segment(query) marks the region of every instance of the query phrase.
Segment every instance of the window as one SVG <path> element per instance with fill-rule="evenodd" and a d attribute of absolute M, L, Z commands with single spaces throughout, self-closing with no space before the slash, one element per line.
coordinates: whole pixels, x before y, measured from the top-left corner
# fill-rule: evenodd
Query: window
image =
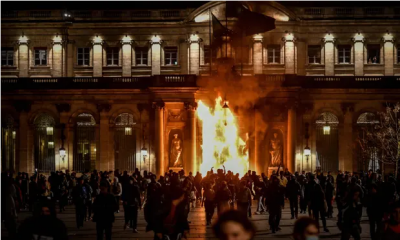
<path fill-rule="evenodd" d="M 351 46 L 347 45 L 339 45 L 338 48 L 338 63 L 343 64 L 349 64 L 350 62 L 351 50 Z"/>
<path fill-rule="evenodd" d="M 312 46 L 308 46 L 308 56 L 309 64 L 320 64 L 321 62 L 321 47 L 318 45 L 310 45 Z"/>
<path fill-rule="evenodd" d="M 397 48 L 397 63 L 400 64 L 400 45 L 398 45 Z"/>
<path fill-rule="evenodd" d="M 147 65 L 148 63 L 148 48 L 142 47 L 137 47 L 136 49 L 135 47 L 136 61 L 136 65 Z"/>
<path fill-rule="evenodd" d="M 250 51 L 250 47 L 248 46 L 244 46 L 242 47 L 238 47 L 235 49 L 235 53 L 236 57 L 235 56 L 236 63 L 246 63 L 244 64 L 250 63 L 249 59 Z"/>
<path fill-rule="evenodd" d="M 112 47 L 114 48 L 107 48 L 107 65 L 110 66 L 115 66 L 119 64 L 119 48 L 118 48 Z"/>
<path fill-rule="evenodd" d="M 165 65 L 177 65 L 177 47 L 166 47 L 164 48 L 165 56 Z"/>
<path fill-rule="evenodd" d="M 267 47 L 267 51 L 268 63 L 280 63 L 280 56 L 281 54 L 280 49 L 280 45 L 271 45 Z"/>
<path fill-rule="evenodd" d="M 209 45 L 205 45 L 204 48 L 204 64 L 210 64 L 210 51 L 212 55 L 211 58 L 214 59 L 215 59 L 217 55 L 217 50 L 212 50 Z"/>
<path fill-rule="evenodd" d="M 45 48 L 35 48 L 35 65 L 38 66 L 46 66 L 47 64 L 47 49 Z"/>
<path fill-rule="evenodd" d="M 380 63 L 380 45 L 378 44 L 371 44 L 367 45 L 367 55 L 368 64 L 376 64 Z"/>
<path fill-rule="evenodd" d="M 14 52 L 13 48 L 2 48 L 1 51 L 1 65 L 4 66 L 12 66 L 14 65 L 13 58 Z"/>
<path fill-rule="evenodd" d="M 90 57 L 90 48 L 79 48 L 77 49 L 77 53 L 78 65 L 81 66 L 85 65 L 87 66 L 89 65 Z"/>

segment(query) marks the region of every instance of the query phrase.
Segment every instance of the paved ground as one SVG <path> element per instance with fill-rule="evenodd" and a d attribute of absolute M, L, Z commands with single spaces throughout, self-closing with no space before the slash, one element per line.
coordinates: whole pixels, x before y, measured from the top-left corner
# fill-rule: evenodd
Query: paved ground
<path fill-rule="evenodd" d="M 291 220 L 290 211 L 288 208 L 289 205 L 287 201 L 282 215 L 281 226 L 282 230 L 273 235 L 269 229 L 268 222 L 268 214 L 262 215 L 253 215 L 252 220 L 257 229 L 256 239 L 273 239 L 277 238 L 282 239 L 291 239 L 290 235 L 292 231 L 294 222 L 296 220 Z M 74 209 L 73 205 L 67 207 L 66 212 L 57 215 L 67 226 L 69 235 L 71 240 L 80 239 L 96 239 L 95 223 L 91 222 L 85 222 L 84 227 L 78 230 L 76 226 Z M 153 233 L 149 232 L 145 232 L 146 223 L 143 215 L 143 211 L 139 211 L 138 228 L 139 233 L 136 234 L 132 233 L 130 229 L 124 231 L 123 226 L 123 212 L 116 214 L 116 220 L 114 224 L 112 239 L 153 239 Z M 192 210 L 189 215 L 189 220 L 191 221 L 189 239 L 193 240 L 198 239 L 215 239 L 212 232 L 211 228 L 205 225 L 205 215 L 204 208 L 199 207 Z M 321 233 L 321 238 L 328 239 L 340 239 L 340 233 L 336 225 L 336 218 L 326 220 L 330 233 Z M 362 239 L 370 239 L 369 234 L 369 226 L 365 211 L 364 212 L 361 225 L 363 230 L 362 235 Z M 21 221 L 28 216 L 30 216 L 30 212 L 21 212 L 19 216 L 19 221 Z M 7 239 L 6 237 L 7 233 L 4 228 L 4 224 L 2 224 L 2 235 L 1 239 Z M 334 217 L 337 213 L 335 208 L 335 210 Z M 253 207 L 253 212 L 255 212 L 255 207 Z M 216 216 L 212 219 L 215 220 Z M 303 216 L 304 214 L 298 215 Z"/>

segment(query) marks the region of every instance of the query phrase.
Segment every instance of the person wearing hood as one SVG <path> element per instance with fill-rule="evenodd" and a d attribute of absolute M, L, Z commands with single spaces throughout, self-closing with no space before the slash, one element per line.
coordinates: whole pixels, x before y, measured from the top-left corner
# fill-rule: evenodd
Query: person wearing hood
<path fill-rule="evenodd" d="M 114 177 L 114 181 L 111 188 L 112 193 L 115 197 L 116 201 L 118 205 L 117 209 L 117 213 L 121 212 L 120 211 L 120 206 L 119 208 L 122 192 L 122 186 L 120 182 L 119 184 L 119 180 L 118 177 Z"/>

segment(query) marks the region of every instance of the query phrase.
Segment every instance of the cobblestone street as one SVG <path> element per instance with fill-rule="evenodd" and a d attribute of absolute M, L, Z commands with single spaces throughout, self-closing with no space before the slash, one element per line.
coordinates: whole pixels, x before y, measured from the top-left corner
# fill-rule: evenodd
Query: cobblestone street
<path fill-rule="evenodd" d="M 295 220 L 291 220 L 290 211 L 288 207 L 290 203 L 286 202 L 283 212 L 280 227 L 281 225 L 282 230 L 273 235 L 269 229 L 268 222 L 268 214 L 258 215 L 253 215 L 252 220 L 257 229 L 256 239 L 273 239 L 277 238 L 282 239 L 291 239 L 291 234 Z M 84 227 L 80 229 L 76 228 L 74 205 L 71 205 L 66 208 L 66 212 L 56 215 L 63 220 L 67 227 L 69 236 L 71 240 L 80 239 L 96 239 L 95 222 L 84 222 Z M 139 233 L 135 234 L 129 229 L 123 230 L 124 214 L 121 206 L 121 212 L 116 214 L 116 220 L 113 226 L 113 239 L 153 239 L 153 232 L 145 232 L 146 223 L 143 214 L 143 210 L 139 212 L 138 227 Z M 190 230 L 189 239 L 215 239 L 211 227 L 207 227 L 205 224 L 205 215 L 204 208 L 197 207 L 191 211 L 189 215 L 190 225 Z M 330 232 L 328 233 L 324 233 L 321 226 L 321 233 L 320 237 L 324 239 L 340 239 L 340 233 L 336 225 L 336 218 L 331 219 L 327 219 L 327 225 Z M 365 211 L 364 212 L 361 225 L 363 230 L 362 235 L 362 239 L 370 239 L 368 221 Z M 31 214 L 28 212 L 21 212 L 19 216 L 19 222 Z M 6 232 L 4 228 L 4 224 L 2 224 L 2 239 L 6 239 Z M 256 206 L 253 202 L 253 213 L 255 212 Z M 334 217 L 337 213 L 336 208 L 335 207 Z M 299 214 L 299 216 L 306 216 L 303 214 Z M 217 219 L 215 214 L 213 220 Z"/>

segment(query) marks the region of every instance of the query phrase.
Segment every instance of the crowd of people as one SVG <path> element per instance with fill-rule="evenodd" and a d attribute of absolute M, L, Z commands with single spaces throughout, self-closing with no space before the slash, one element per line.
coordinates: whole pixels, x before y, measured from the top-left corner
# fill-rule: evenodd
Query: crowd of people
<path fill-rule="evenodd" d="M 342 240 L 351 238 L 360 239 L 361 230 L 360 221 L 365 207 L 369 222 L 371 239 L 400 239 L 400 206 L 399 202 L 400 180 L 392 175 L 383 176 L 371 170 L 367 173 L 352 173 L 339 171 L 335 177 L 329 172 L 325 173 L 320 171 L 291 173 L 287 170 L 275 172 L 270 176 L 250 170 L 242 177 L 224 169 L 210 170 L 204 177 L 198 172 L 194 176 L 191 171 L 187 176 L 184 171 L 175 172 L 171 170 L 158 178 L 153 174 L 136 170 L 130 174 L 126 171 L 122 173 L 118 170 L 101 172 L 95 171 L 86 171 L 78 175 L 74 172 L 54 172 L 47 176 L 36 173 L 29 177 L 27 173 L 18 173 L 15 177 L 9 172 L 2 172 L 2 192 L 6 194 L 2 202 L 2 219 L 11 239 L 26 239 L 27 234 L 42 236 L 57 236 L 61 239 L 67 239 L 66 228 L 62 221 L 56 219 L 56 207 L 61 214 L 67 205 L 75 205 L 76 225 L 78 229 L 84 226 L 85 221 L 92 221 L 96 223 L 97 239 L 111 239 L 113 223 L 122 206 L 124 212 L 124 230 L 129 229 L 134 233 L 138 233 L 137 226 L 138 212 L 143 208 L 147 231 L 154 231 L 154 239 L 186 239 L 190 229 L 189 213 L 193 207 L 205 207 L 206 225 L 210 225 L 216 211 L 217 219 L 213 227 L 214 233 L 221 239 L 230 239 L 230 234 L 240 234 L 231 229 L 241 229 L 245 239 L 254 238 L 255 230 L 250 220 L 253 215 L 268 214 L 268 223 L 272 234 L 281 231 L 280 222 L 286 198 L 292 219 L 297 219 L 293 234 L 294 239 L 302 239 L 306 235 L 318 235 L 321 221 L 323 231 L 329 232 L 326 222 L 326 218 L 336 218 Z M 18 213 L 23 209 L 34 212 L 32 217 L 27 219 L 18 226 L 17 221 Z M 51 229 L 35 226 L 41 221 L 50 222 Z M 227 222 L 239 224 L 241 227 L 227 226 Z M 252 203 L 256 204 L 256 212 L 252 212 Z M 334 201 L 337 208 L 337 215 L 334 216 Z M 300 213 L 310 218 L 299 218 Z"/>

